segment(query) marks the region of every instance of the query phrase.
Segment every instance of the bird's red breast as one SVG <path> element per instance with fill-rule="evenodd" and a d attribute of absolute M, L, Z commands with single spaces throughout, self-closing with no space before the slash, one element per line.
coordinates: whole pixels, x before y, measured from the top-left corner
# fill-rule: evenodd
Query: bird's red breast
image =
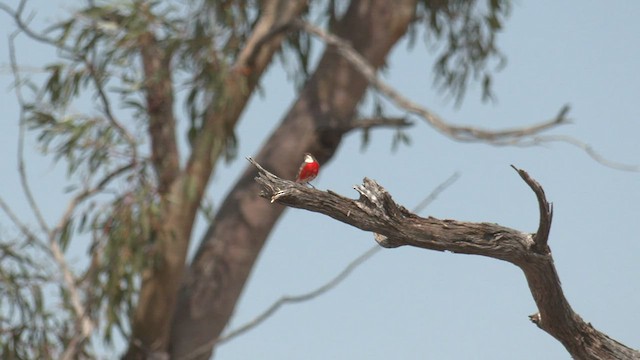
<path fill-rule="evenodd" d="M 319 169 L 319 164 L 315 158 L 311 154 L 305 153 L 305 159 L 300 168 L 298 174 L 296 181 L 297 182 L 307 183 L 314 179 L 318 175 Z"/>

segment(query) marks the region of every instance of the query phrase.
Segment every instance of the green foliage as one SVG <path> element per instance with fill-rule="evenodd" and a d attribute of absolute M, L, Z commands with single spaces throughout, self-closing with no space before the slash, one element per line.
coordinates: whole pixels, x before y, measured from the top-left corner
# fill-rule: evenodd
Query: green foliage
<path fill-rule="evenodd" d="M 287 31 L 283 44 L 282 49 L 277 55 L 284 68 L 287 72 L 288 78 L 292 80 L 297 89 L 301 88 L 311 75 L 314 55 L 318 41 L 313 41 L 313 37 L 307 32 L 295 30 L 297 31 Z M 323 2 L 312 2 L 300 16 L 307 19 L 313 16 L 313 22 L 327 22 L 332 25 L 335 20 L 336 5 L 335 1 Z"/>
<path fill-rule="evenodd" d="M 243 48 L 250 33 L 260 15 L 259 2 L 253 1 L 217 1 L 203 0 L 195 2 L 187 9 L 190 21 L 185 23 L 184 30 L 188 35 L 179 38 L 179 46 L 176 50 L 176 61 L 175 66 L 187 92 L 184 103 L 189 123 L 187 138 L 191 145 L 200 134 L 204 118 L 224 111 L 224 107 L 229 104 L 227 90 L 231 81 L 243 91 L 242 78 L 235 76 L 231 78 L 235 71 L 239 71 L 234 66 L 240 52 Z M 227 161 L 235 159 L 237 150 L 237 140 L 232 129 L 221 129 L 224 133 L 216 137 L 225 139 L 224 156 Z"/>
<path fill-rule="evenodd" d="M 105 206 L 105 212 L 95 213 L 90 230 L 94 236 L 90 251 L 92 255 L 92 264 L 84 277 L 92 287 L 89 292 L 91 311 L 95 314 L 101 314 L 100 318 L 104 321 L 102 325 L 106 341 L 110 343 L 113 339 L 113 330 L 117 328 L 126 338 L 128 321 L 131 316 L 140 284 L 140 275 L 144 269 L 153 264 L 153 241 L 155 230 L 159 226 L 158 205 L 154 188 L 141 182 L 131 184 L 130 189 Z M 139 174 L 140 178 L 146 178 L 145 174 Z"/>
<path fill-rule="evenodd" d="M 397 151 L 400 145 L 404 145 L 409 146 L 411 145 L 411 139 L 407 132 L 401 129 L 402 128 L 397 128 L 392 139 L 392 143 L 391 147 L 392 151 Z"/>
<path fill-rule="evenodd" d="M 141 49 L 152 34 L 171 64 L 171 79 L 184 113 L 177 117 L 185 126 L 190 143 L 202 136 L 214 136 L 214 146 L 222 147 L 225 160 L 236 158 L 238 140 L 233 128 L 220 128 L 221 134 L 202 134 L 203 118 L 224 111 L 229 102 L 228 91 L 230 83 L 243 92 L 245 84 L 234 65 L 260 15 L 260 0 L 203 0 L 188 2 L 170 2 L 158 0 L 91 1 L 52 28 L 48 35 L 61 56 L 45 68 L 46 78 L 38 85 L 26 83 L 32 95 L 23 106 L 26 123 L 44 152 L 66 163 L 69 177 L 83 174 L 81 184 L 92 184 L 111 170 L 126 164 L 135 164 L 107 193 L 88 206 L 80 206 L 57 235 L 63 250 L 78 238 L 90 238 L 92 262 L 79 283 L 88 311 L 103 331 L 107 342 L 112 341 L 114 329 L 125 336 L 144 269 L 155 265 L 154 238 L 161 221 L 159 200 L 152 174 L 145 166 L 148 159 L 141 152 L 148 120 L 145 79 L 140 62 Z M 25 249 L 16 243 L 0 242 L 0 352 L 19 358 L 57 358 L 61 348 L 73 337 L 73 311 L 51 313 L 58 306 L 68 309 L 68 295 L 36 260 L 23 255 Z M 443 47 L 435 68 L 437 84 L 460 102 L 471 79 L 481 81 L 486 99 L 491 97 L 491 60 L 503 60 L 495 45 L 495 38 L 509 12 L 509 0 L 491 0 L 483 8 L 478 0 L 423 1 L 418 9 L 418 20 L 413 25 L 426 24 L 428 37 Z M 280 56 L 299 86 L 311 72 L 314 43 L 306 32 L 289 32 Z M 317 8 L 303 16 L 320 13 L 319 18 L 333 26 L 345 2 L 312 2 Z M 400 127 L 393 138 L 392 148 L 410 141 Z M 92 96 L 94 108 L 77 110 L 82 96 Z M 45 295 L 58 289 L 62 304 L 48 304 Z M 117 124 L 140 129 L 131 139 Z M 369 129 L 363 130 L 363 147 L 369 143 Z M 384 116 L 381 103 L 377 102 L 373 113 Z M 82 194 L 83 185 L 69 190 L 75 195 Z M 203 210 L 211 217 L 211 207 L 203 204 Z"/>
<path fill-rule="evenodd" d="M 203 1 L 181 4 L 153 0 L 143 1 L 93 1 L 51 28 L 47 35 L 62 56 L 45 68 L 46 77 L 39 86 L 30 81 L 31 96 L 22 107 L 29 130 L 35 134 L 43 152 L 65 162 L 70 177 L 82 174 L 82 183 L 92 184 L 111 170 L 128 163 L 136 164 L 126 181 L 119 181 L 108 197 L 101 197 L 102 205 L 81 206 L 57 234 L 62 249 L 66 249 L 77 236 L 93 238 L 90 250 L 93 260 L 83 277 L 82 286 L 86 286 L 86 306 L 104 331 L 106 341 L 112 341 L 114 328 L 126 335 L 128 321 L 138 289 L 142 271 L 153 264 L 154 234 L 160 220 L 158 200 L 154 180 L 144 165 L 147 160 L 137 155 L 139 145 L 145 142 L 143 137 L 132 139 L 115 125 L 146 128 L 148 119 L 144 73 L 140 64 L 141 49 L 151 33 L 172 63 L 172 77 L 178 91 L 187 90 L 186 96 L 176 98 L 183 100 L 189 131 L 193 138 L 198 137 L 204 116 L 220 111 L 228 102 L 226 91 L 234 63 L 259 15 L 257 1 Z M 232 129 L 223 129 L 224 156 L 228 161 L 237 155 L 237 139 Z M 77 111 L 80 97 L 93 96 L 94 109 Z M 29 294 L 35 304 L 41 304 L 39 294 Z M 84 186 L 69 190 L 77 195 L 84 191 Z M 63 299 L 68 295 L 61 290 L 60 295 Z"/>
<path fill-rule="evenodd" d="M 426 24 L 427 30 L 427 40 L 435 40 L 437 46 L 442 47 L 434 68 L 435 76 L 435 84 L 439 86 L 441 90 L 455 98 L 456 104 L 460 104 L 464 96 L 470 80 L 480 81 L 483 89 L 483 100 L 490 100 L 495 98 L 491 90 L 493 72 L 498 70 L 506 64 L 506 59 L 497 47 L 496 36 L 501 30 L 504 22 L 510 11 L 511 4 L 510 0 L 490 0 L 485 3 L 475 0 L 463 0 L 435 1 L 423 0 L 418 9 L 418 19 L 417 24 Z M 497 66 L 491 66 L 495 61 Z M 412 31 L 416 30 L 415 24 Z"/>
<path fill-rule="evenodd" d="M 301 88 L 308 79 L 311 73 L 311 60 L 314 49 L 314 43 L 311 37 L 308 33 L 299 31 L 293 31 L 288 34 L 283 44 L 283 49 L 279 54 L 279 58 L 284 67 L 287 71 L 288 77 L 293 80 L 296 88 Z M 289 60 L 293 57 L 294 61 Z"/>
<path fill-rule="evenodd" d="M 64 323 L 74 321 L 63 314 L 53 312 L 55 305 L 45 301 L 47 292 L 52 291 L 55 287 L 56 279 L 49 275 L 46 266 L 36 259 L 29 255 L 33 253 L 34 248 L 28 242 L 0 240 L 0 297 L 0 352 L 4 358 L 13 359 L 57 359 L 64 348 L 62 344 L 69 341 L 73 335 L 71 329 L 65 329 Z"/>
<path fill-rule="evenodd" d="M 120 152 L 119 147 L 124 146 L 124 140 L 118 136 L 113 127 L 105 119 L 98 117 L 86 118 L 81 115 L 64 115 L 59 112 L 42 108 L 38 109 L 33 105 L 28 105 L 25 109 L 27 113 L 27 122 L 29 129 L 38 132 L 38 140 L 42 147 L 42 151 L 46 153 L 53 153 L 55 161 L 64 158 L 66 162 L 69 176 L 76 172 L 79 168 L 84 167 L 88 173 L 95 173 L 109 167 L 113 155 Z"/>

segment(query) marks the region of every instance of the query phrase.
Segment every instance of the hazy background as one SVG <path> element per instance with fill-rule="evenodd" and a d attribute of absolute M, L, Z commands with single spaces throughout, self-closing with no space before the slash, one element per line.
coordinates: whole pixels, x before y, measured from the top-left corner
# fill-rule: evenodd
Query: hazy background
<path fill-rule="evenodd" d="M 332 163 L 324 165 L 315 186 L 356 198 L 352 186 L 367 176 L 384 185 L 398 203 L 412 209 L 436 186 L 458 170 L 462 177 L 422 214 L 441 218 L 491 222 L 533 233 L 539 221 L 535 195 L 508 165 L 513 164 L 526 170 L 542 184 L 556 211 L 549 241 L 567 298 L 578 313 L 598 329 L 633 348 L 640 348 L 640 279 L 640 174 L 603 167 L 576 147 L 556 142 L 543 147 L 519 148 L 457 143 L 439 134 L 417 118 L 410 131 L 412 145 L 391 153 L 392 130 L 374 130 L 369 147 L 361 152 L 361 133 L 350 134 Z M 527 320 L 536 308 L 521 270 L 507 263 L 476 256 L 456 255 L 406 247 L 381 251 L 332 292 L 313 301 L 284 308 L 262 326 L 218 348 L 216 359 L 569 359 L 561 344 Z M 518 127 L 552 118 L 565 103 L 570 103 L 573 123 L 550 132 L 569 135 L 588 143 L 606 158 L 628 164 L 640 164 L 640 22 L 640 1 L 609 2 L 583 1 L 517 1 L 498 43 L 508 58 L 507 67 L 494 78 L 497 103 L 481 104 L 478 84 L 471 87 L 460 109 L 432 88 L 432 54 L 420 39 L 411 50 L 404 41 L 392 52 L 384 78 L 407 96 L 433 110 L 451 122 L 491 128 Z M 289 209 L 270 237 L 239 305 L 230 329 L 247 322 L 281 296 L 302 293 L 319 286 L 374 243 L 372 235 L 314 213 Z M 274 128 L 295 97 L 295 90 L 280 65 L 275 63 L 263 79 L 264 96 L 254 97 L 238 128 L 240 157 L 231 165 L 219 167 L 209 187 L 216 206 L 247 164 L 242 158 L 255 154 L 269 131 Z M 19 186 L 16 159 L 19 108 L 11 87 L 13 79 L 8 67 L 8 37 L 15 27 L 5 13 L 0 15 L 0 132 L 1 158 L 0 195 L 34 225 Z M 38 155 L 33 135 L 27 144 L 28 171 L 36 196 L 48 219 L 55 221 L 66 205 L 64 165 Z M 37 68 L 53 60 L 54 51 L 21 36 L 16 46 L 20 65 Z M 60 18 L 75 5 L 73 1 L 30 1 L 37 14 L 32 24 L 39 29 Z M 78 244 L 68 253 L 71 263 L 83 264 L 86 244 Z M 105 358 L 115 358 L 122 349 L 122 343 L 116 350 L 101 350 Z M 193 243 L 197 244 L 206 224 L 200 221 Z"/>

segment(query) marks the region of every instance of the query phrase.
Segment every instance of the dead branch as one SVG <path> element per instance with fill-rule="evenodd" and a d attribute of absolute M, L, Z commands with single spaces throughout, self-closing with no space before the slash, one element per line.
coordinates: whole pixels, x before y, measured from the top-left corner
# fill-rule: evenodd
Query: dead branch
<path fill-rule="evenodd" d="M 370 117 L 368 118 L 360 118 L 353 121 L 347 124 L 347 128 L 345 132 L 350 130 L 357 129 L 368 130 L 374 128 L 382 127 L 403 128 L 412 126 L 413 122 L 403 117 Z"/>
<path fill-rule="evenodd" d="M 46 245 L 41 241 L 17 215 L 13 211 L 10 206 L 6 203 L 2 197 L 0 197 L 0 209 L 2 209 L 8 217 L 11 222 L 17 227 L 19 231 L 27 240 L 30 244 L 34 244 L 41 248 L 47 249 Z"/>
<path fill-rule="evenodd" d="M 610 338 L 605 334 L 597 330 L 574 312 L 563 293 L 551 253 L 547 248 L 548 229 L 551 223 L 551 208 L 542 191 L 542 187 L 523 170 L 516 170 L 537 195 L 543 219 L 538 234 L 534 235 L 492 223 L 476 223 L 453 220 L 442 220 L 431 217 L 421 218 L 394 202 L 390 194 L 375 181 L 365 178 L 363 184 L 354 187 L 360 195 L 359 199 L 353 200 L 329 191 L 321 191 L 277 177 L 260 166 L 252 159 L 248 159 L 260 171 L 256 180 L 262 187 L 261 196 L 279 204 L 321 213 L 366 231 L 374 232 L 376 241 L 383 247 L 411 246 L 424 249 L 485 256 L 509 262 L 521 268 L 528 282 L 530 290 L 538 308 L 538 313 L 530 317 L 537 326 L 561 342 L 572 356 L 577 359 L 640 359 L 640 353 Z"/>
<path fill-rule="evenodd" d="M 427 121 L 430 125 L 444 134 L 456 140 L 463 141 L 479 141 L 498 142 L 532 135 L 568 122 L 566 115 L 570 109 L 566 104 L 555 117 L 548 121 L 521 128 L 496 131 L 487 130 L 474 127 L 451 125 L 432 111 L 409 99 L 402 95 L 391 86 L 379 78 L 375 69 L 355 50 L 345 41 L 334 35 L 328 33 L 322 29 L 302 20 L 295 20 L 294 25 L 316 36 L 328 45 L 332 46 L 362 74 L 374 88 L 400 108 L 417 115 Z"/>
<path fill-rule="evenodd" d="M 20 111 L 19 129 L 17 154 L 18 170 L 21 186 L 31 210 L 33 213 L 42 231 L 49 234 L 49 228 L 34 197 L 27 179 L 24 158 L 25 119 L 24 115 L 24 111 Z M 21 109 L 24 109 L 25 101 L 20 87 L 22 82 L 18 69 L 18 65 L 15 50 L 15 38 L 18 34 L 18 32 L 14 32 L 9 39 L 9 49 L 10 61 L 12 72 L 16 85 L 16 96 Z"/>
<path fill-rule="evenodd" d="M 377 246 L 368 250 L 349 263 L 346 267 L 335 276 L 327 282 L 311 291 L 297 295 L 285 295 L 280 298 L 265 310 L 253 319 L 220 337 L 202 345 L 189 354 L 179 359 L 182 360 L 189 360 L 194 359 L 206 352 L 214 345 L 219 345 L 239 336 L 256 327 L 268 319 L 280 309 L 284 305 L 304 302 L 316 298 L 339 285 L 344 280 L 358 267 L 378 252 L 379 248 Z"/>
<path fill-rule="evenodd" d="M 71 53 L 72 51 L 71 49 L 57 44 L 55 40 L 37 32 L 28 26 L 28 20 L 24 19 L 24 11 L 27 1 L 28 0 L 21 0 L 15 11 L 12 8 L 5 4 L 0 3 L 0 10 L 6 12 L 9 16 L 13 18 L 18 28 L 24 32 L 28 36 L 36 41 L 52 45 L 60 48 Z"/>
<path fill-rule="evenodd" d="M 249 322 L 224 335 L 217 340 L 217 343 L 222 343 L 230 340 L 235 337 L 242 334 L 261 323 L 268 318 L 282 306 L 286 304 L 304 302 L 316 298 L 321 295 L 334 288 L 344 280 L 358 267 L 378 252 L 380 248 L 376 246 L 367 250 L 349 263 L 348 265 L 335 276 L 325 283 L 313 290 L 302 294 L 289 296 L 284 296 L 270 306 L 269 308 Z"/>
<path fill-rule="evenodd" d="M 461 176 L 459 172 L 454 172 L 451 176 L 441 183 L 435 188 L 434 188 L 428 196 L 412 209 L 412 212 L 416 213 L 420 213 L 422 211 L 434 201 L 441 193 L 458 180 Z"/>
<path fill-rule="evenodd" d="M 530 187 L 536 195 L 538 201 L 540 214 L 540 221 L 538 230 L 534 237 L 534 241 L 535 245 L 533 249 L 537 253 L 545 255 L 550 253 L 550 249 L 547 244 L 551 226 L 553 214 L 553 205 L 547 201 L 546 196 L 542 187 L 537 181 L 530 177 L 528 173 L 511 165 L 514 170 L 516 170 L 521 177 Z"/>
<path fill-rule="evenodd" d="M 537 136 L 542 132 L 563 124 L 567 124 L 571 121 L 566 117 L 570 109 L 569 105 L 564 105 L 556 116 L 550 120 L 525 127 L 495 131 L 467 126 L 459 126 L 451 125 L 432 111 L 421 105 L 410 100 L 378 77 L 374 68 L 348 43 L 335 35 L 328 33 L 322 29 L 302 20 L 297 20 L 293 23 L 297 28 L 302 29 L 316 36 L 330 46 L 334 46 L 338 52 L 366 77 L 370 84 L 378 91 L 398 107 L 422 118 L 430 125 L 445 135 L 459 141 L 484 141 L 493 145 L 504 146 L 508 145 L 515 146 L 534 146 L 549 142 L 564 142 L 576 146 L 584 151 L 598 163 L 611 168 L 627 171 L 640 171 L 640 165 L 631 165 L 618 163 L 607 159 L 596 152 L 591 146 L 572 137 L 561 135 L 553 135 Z"/>
<path fill-rule="evenodd" d="M 313 290 L 305 293 L 293 296 L 283 296 L 256 317 L 244 324 L 230 331 L 217 339 L 215 339 L 201 346 L 180 360 L 189 360 L 195 358 L 208 349 L 215 345 L 220 345 L 256 327 L 273 315 L 284 305 L 302 302 L 314 299 L 323 294 L 336 287 L 343 281 L 357 268 L 363 264 L 379 252 L 383 248 L 375 245 L 358 256 L 348 263 L 337 275 Z M 435 200 L 440 193 L 441 193 L 459 178 L 459 173 L 455 173 L 448 178 L 429 193 L 429 195 L 414 208 L 413 212 L 419 212 Z"/>
<path fill-rule="evenodd" d="M 600 164 L 613 169 L 632 172 L 640 172 L 640 165 L 634 164 L 627 164 L 614 161 L 608 159 L 599 153 L 590 145 L 573 137 L 565 135 L 540 135 L 525 139 L 522 140 L 512 145 L 524 147 L 529 146 L 536 146 L 543 145 L 547 143 L 557 142 L 564 143 L 574 146 L 584 151 L 587 155 Z"/>

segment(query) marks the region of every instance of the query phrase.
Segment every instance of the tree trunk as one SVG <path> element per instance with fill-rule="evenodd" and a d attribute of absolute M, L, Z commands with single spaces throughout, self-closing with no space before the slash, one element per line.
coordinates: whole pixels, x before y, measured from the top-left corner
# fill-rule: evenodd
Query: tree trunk
<path fill-rule="evenodd" d="M 132 333 L 125 359 L 140 359 L 166 356 L 174 311 L 185 268 L 186 256 L 197 211 L 218 158 L 223 151 L 229 129 L 233 129 L 258 82 L 284 38 L 283 34 L 272 34 L 273 30 L 299 16 L 307 5 L 305 0 L 271 0 L 261 2 L 262 14 L 234 65 L 235 70 L 229 76 L 226 96 L 230 102 L 220 109 L 214 100 L 210 105 L 203 125 L 194 142 L 192 151 L 183 170 L 179 168 L 173 109 L 173 96 L 171 82 L 171 54 L 161 47 L 150 32 L 141 47 L 147 97 L 147 106 L 150 117 L 149 131 L 152 141 L 152 160 L 157 174 L 160 207 L 154 239 L 154 246 L 149 268 L 143 272 L 139 299 L 132 318 Z"/>
<path fill-rule="evenodd" d="M 217 339 L 228 322 L 256 259 L 267 237 L 284 210 L 282 206 L 273 206 L 258 197 L 259 188 L 253 180 L 256 174 L 255 169 L 249 167 L 223 203 L 205 236 L 189 270 L 177 304 L 171 337 L 171 355 L 176 358 L 209 359 Z M 330 160 L 350 126 L 356 108 L 368 86 L 366 79 L 330 47 L 324 53 L 316 70 L 303 89 L 297 100 L 256 157 L 260 162 L 284 177 L 293 179 L 304 152 L 312 152 L 323 165 Z M 336 23 L 335 32 L 350 43 L 375 67 L 381 66 L 392 47 L 405 33 L 413 17 L 416 4 L 413 0 L 391 2 L 384 0 L 353 0 L 342 18 Z"/>

